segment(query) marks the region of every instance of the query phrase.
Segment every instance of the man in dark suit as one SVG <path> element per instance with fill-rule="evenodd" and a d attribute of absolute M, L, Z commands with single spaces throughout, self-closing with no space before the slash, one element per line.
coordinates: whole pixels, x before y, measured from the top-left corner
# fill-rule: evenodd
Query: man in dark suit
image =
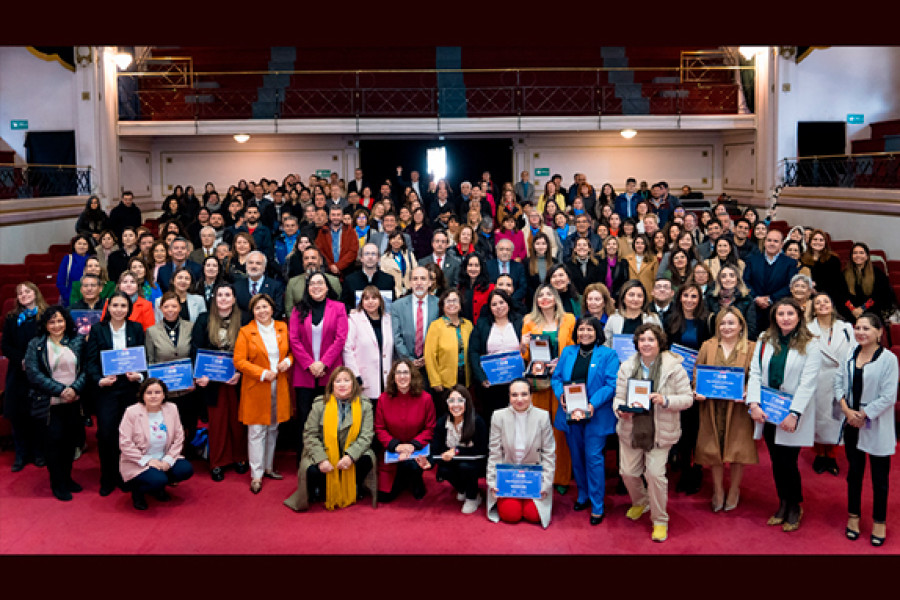
<path fill-rule="evenodd" d="M 779 230 L 773 229 L 767 233 L 765 240 L 765 252 L 747 255 L 743 277 L 754 299 L 757 317 L 757 330 L 761 332 L 768 328 L 770 321 L 770 308 L 778 300 L 790 294 L 790 281 L 798 271 L 797 262 L 781 252 L 783 235 Z"/>
<path fill-rule="evenodd" d="M 500 274 L 508 274 L 513 278 L 514 291 L 512 298 L 518 303 L 523 303 L 527 292 L 527 279 L 524 266 L 518 262 L 512 261 L 512 256 L 514 249 L 514 245 L 512 241 L 508 239 L 501 239 L 496 245 L 496 250 L 497 258 L 488 260 L 486 268 L 489 281 L 495 284 Z"/>
<path fill-rule="evenodd" d="M 733 240 L 733 244 L 737 252 L 740 259 L 746 261 L 749 255 L 755 253 L 759 253 L 758 247 L 755 241 L 750 239 L 750 234 L 752 227 L 749 221 L 743 217 L 734 222 Z"/>
<path fill-rule="evenodd" d="M 130 226 L 136 229 L 142 225 L 142 216 L 140 208 L 135 205 L 133 193 L 129 191 L 124 191 L 122 195 L 120 203 L 110 211 L 109 219 L 110 227 L 115 234 L 117 239 L 121 239 L 122 233 L 125 227 Z"/>
<path fill-rule="evenodd" d="M 380 254 L 384 254 L 388 247 L 388 241 L 390 236 L 397 228 L 397 215 L 393 212 L 389 212 L 384 215 L 382 222 L 382 231 L 371 233 L 369 241 L 375 244 L 378 248 Z M 412 248 L 412 242 L 409 234 L 403 232 L 403 237 L 406 244 L 407 248 Z"/>
<path fill-rule="evenodd" d="M 376 246 L 370 242 L 365 244 L 361 251 L 361 260 L 362 268 L 349 274 L 345 279 L 342 288 L 341 300 L 345 305 L 348 312 L 358 305 L 358 296 L 366 286 L 373 285 L 383 292 L 389 292 L 393 302 L 394 298 L 395 281 L 393 277 L 379 269 L 380 255 Z"/>
<path fill-rule="evenodd" d="M 438 299 L 427 292 L 430 282 L 428 270 L 420 266 L 414 269 L 411 275 L 411 283 L 412 293 L 400 298 L 391 304 L 391 319 L 395 358 L 406 358 L 413 362 L 427 382 L 427 375 L 423 356 L 425 339 L 429 325 L 439 317 Z"/>
<path fill-rule="evenodd" d="M 244 211 L 245 224 L 231 227 L 225 233 L 224 238 L 229 244 L 233 244 L 234 237 L 237 233 L 242 232 L 249 233 L 253 238 L 256 245 L 256 249 L 264 253 L 268 261 L 274 261 L 274 244 L 271 230 L 260 222 L 261 214 L 260 208 L 250 203 Z"/>
<path fill-rule="evenodd" d="M 249 304 L 253 296 L 262 293 L 268 294 L 274 300 L 276 307 L 274 318 L 279 319 L 284 318 L 284 308 L 285 284 L 274 277 L 266 276 L 267 259 L 262 252 L 256 250 L 249 253 L 246 262 L 247 277 L 238 279 L 235 284 L 235 296 L 238 307 L 245 313 L 249 314 Z"/>
<path fill-rule="evenodd" d="M 164 294 L 168 290 L 171 278 L 178 268 L 186 267 L 190 270 L 195 282 L 202 278 L 202 266 L 188 259 L 188 242 L 185 238 L 179 237 L 173 240 L 170 249 L 171 260 L 159 268 L 157 275 L 157 283 Z"/>
<path fill-rule="evenodd" d="M 601 249 L 601 238 L 591 228 L 591 218 L 586 214 L 580 214 L 575 219 L 575 231 L 568 236 L 564 242 L 561 249 L 561 262 L 567 263 L 571 258 L 575 243 L 578 238 L 587 238 L 589 241 L 594 252 L 599 253 Z"/>
<path fill-rule="evenodd" d="M 356 192 L 360 196 L 362 196 L 363 188 L 369 186 L 368 180 L 364 179 L 362 169 L 356 168 L 354 171 L 354 178 L 348 184 L 347 189 L 348 197 L 350 192 Z"/>
<path fill-rule="evenodd" d="M 436 223 L 439 219 L 440 214 L 448 211 L 455 214 L 457 210 L 456 204 L 452 199 L 448 197 L 448 193 L 446 187 L 442 187 L 437 190 L 435 201 L 428 205 L 428 216 L 432 223 Z"/>
<path fill-rule="evenodd" d="M 447 288 L 452 288 L 457 286 L 459 272 L 461 261 L 458 257 L 447 253 L 449 245 L 449 237 L 446 231 L 442 229 L 434 230 L 432 238 L 432 243 L 433 253 L 423 258 L 418 265 L 425 266 L 432 263 L 438 264 L 442 270 L 444 275 Z"/>
<path fill-rule="evenodd" d="M 651 295 L 652 297 L 647 311 L 657 315 L 663 327 L 665 327 L 674 305 L 674 292 L 671 279 L 661 276 L 656 279 Z"/>

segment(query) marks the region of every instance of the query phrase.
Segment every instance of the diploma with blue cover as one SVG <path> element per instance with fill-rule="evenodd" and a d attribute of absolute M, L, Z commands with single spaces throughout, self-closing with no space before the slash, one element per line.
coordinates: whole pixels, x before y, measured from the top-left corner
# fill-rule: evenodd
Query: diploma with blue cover
<path fill-rule="evenodd" d="M 744 367 L 735 367 L 704 365 L 697 365 L 696 393 L 707 398 L 741 401 L 743 398 L 745 375 Z"/>
<path fill-rule="evenodd" d="M 767 422 L 778 425 L 789 415 L 792 399 L 792 395 L 769 387 L 762 386 L 760 396 L 760 408 L 766 415 Z"/>
<path fill-rule="evenodd" d="M 131 347 L 120 350 L 109 350 L 101 352 L 102 372 L 105 377 L 116 375 L 121 375 L 131 372 L 142 372 L 147 370 L 145 346 L 138 346 L 136 347 Z"/>
<path fill-rule="evenodd" d="M 414 451 L 406 460 L 412 460 L 420 456 L 427 458 L 430 453 L 430 443 L 420 450 Z M 399 453 L 386 451 L 384 460 L 385 464 L 400 462 Z"/>
<path fill-rule="evenodd" d="M 621 364 L 626 361 L 638 351 L 635 348 L 633 335 L 627 334 L 614 334 L 612 343 L 613 345 L 613 349 L 616 353 Z"/>
<path fill-rule="evenodd" d="M 206 350 L 198 350 L 194 367 L 194 379 L 200 379 L 207 376 L 211 381 L 224 382 L 228 381 L 235 375 L 235 370 L 232 353 L 226 352 Z"/>
<path fill-rule="evenodd" d="M 683 358 L 682 365 L 685 369 L 689 377 L 692 378 L 698 352 L 690 348 L 676 344 L 672 344 L 670 350 Z"/>
<path fill-rule="evenodd" d="M 541 497 L 542 466 L 527 464 L 518 465 L 514 464 L 496 464 L 498 497 L 521 498 L 537 499 Z"/>
<path fill-rule="evenodd" d="M 169 392 L 188 390 L 194 385 L 192 364 L 189 358 L 179 360 L 154 364 L 149 366 L 148 371 L 148 377 L 157 378 L 164 382 Z"/>
<path fill-rule="evenodd" d="M 524 376 L 525 367 L 523 358 L 520 352 L 516 351 L 506 352 L 481 356 L 481 366 L 485 373 L 487 381 L 492 385 L 506 384 L 516 379 Z"/>

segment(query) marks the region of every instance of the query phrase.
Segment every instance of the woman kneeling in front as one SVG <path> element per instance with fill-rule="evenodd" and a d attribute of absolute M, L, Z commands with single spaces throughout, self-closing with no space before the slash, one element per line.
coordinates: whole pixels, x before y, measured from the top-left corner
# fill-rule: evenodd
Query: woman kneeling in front
<path fill-rule="evenodd" d="M 508 407 L 495 412 L 492 417 L 489 441 L 489 454 L 486 479 L 488 488 L 488 518 L 494 522 L 501 520 L 514 523 L 524 519 L 533 523 L 539 523 L 545 528 L 550 525 L 552 506 L 552 485 L 555 472 L 556 446 L 548 412 L 533 406 L 530 385 L 525 379 L 516 379 L 510 385 L 510 402 Z M 497 464 L 540 465 L 542 470 L 540 498 L 524 499 L 507 497 L 499 498 Z"/>
<path fill-rule="evenodd" d="M 193 466 L 181 455 L 184 439 L 184 433 L 176 405 L 167 401 L 168 391 L 165 383 L 155 378 L 148 378 L 141 384 L 138 396 L 139 402 L 127 408 L 119 428 L 120 470 L 123 480 L 131 483 L 133 507 L 138 510 L 147 510 L 145 494 L 149 493 L 161 502 L 171 499 L 165 489 L 166 485 L 186 480 L 193 475 Z"/>
<path fill-rule="evenodd" d="M 634 342 L 637 353 L 623 363 L 618 370 L 614 408 L 619 420 L 617 428 L 620 444 L 620 470 L 632 503 L 625 516 L 636 521 L 649 510 L 653 524 L 651 540 L 661 542 L 667 539 L 668 529 L 666 465 L 669 451 L 681 436 L 680 412 L 692 404 L 693 396 L 689 378 L 681 363 L 681 357 L 667 350 L 667 338 L 662 329 L 654 323 L 644 323 L 634 331 Z M 631 407 L 634 399 L 629 397 L 629 380 L 648 380 L 651 384 L 649 392 L 649 409 L 638 413 L 628 412 L 625 406 Z M 642 475 L 646 481 L 646 487 L 641 480 Z"/>
<path fill-rule="evenodd" d="M 324 501 L 326 510 L 352 505 L 362 496 L 361 489 L 366 488 L 372 497 L 373 507 L 377 505 L 377 481 L 375 469 L 375 456 L 370 446 L 374 438 L 373 412 L 369 399 L 361 395 L 361 387 L 355 375 L 348 367 L 340 366 L 331 374 L 323 395 L 315 399 L 303 430 L 303 452 L 298 472 L 298 489 L 283 503 L 297 512 L 307 510 L 311 501 Z"/>

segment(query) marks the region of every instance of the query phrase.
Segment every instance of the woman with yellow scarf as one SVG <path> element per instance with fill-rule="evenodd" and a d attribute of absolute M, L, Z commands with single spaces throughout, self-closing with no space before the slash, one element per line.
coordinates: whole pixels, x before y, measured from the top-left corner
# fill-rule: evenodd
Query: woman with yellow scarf
<path fill-rule="evenodd" d="M 315 399 L 303 431 L 304 446 L 298 474 L 298 489 L 283 503 L 297 512 L 307 510 L 311 502 L 324 501 L 326 509 L 342 508 L 355 503 L 362 495 L 362 488 L 367 489 L 372 497 L 373 509 L 377 504 L 375 458 L 370 446 L 374 438 L 373 411 L 369 400 L 361 395 L 361 387 L 352 371 L 346 367 L 338 367 L 332 374 L 322 396 Z"/>

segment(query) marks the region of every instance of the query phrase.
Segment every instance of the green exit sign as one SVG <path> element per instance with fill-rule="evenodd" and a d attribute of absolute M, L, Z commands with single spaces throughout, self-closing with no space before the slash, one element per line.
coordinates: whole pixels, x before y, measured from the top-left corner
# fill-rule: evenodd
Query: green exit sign
<path fill-rule="evenodd" d="M 536 168 L 534 171 L 534 175 L 537 177 L 542 177 L 549 176 L 550 174 L 550 169 L 548 168 Z"/>
<path fill-rule="evenodd" d="M 11 120 L 11 130 L 28 130 L 28 120 Z"/>
<path fill-rule="evenodd" d="M 332 171 L 324 169 L 320 169 L 316 171 L 316 176 L 318 177 L 322 177 L 326 178 L 329 177 Z"/>

